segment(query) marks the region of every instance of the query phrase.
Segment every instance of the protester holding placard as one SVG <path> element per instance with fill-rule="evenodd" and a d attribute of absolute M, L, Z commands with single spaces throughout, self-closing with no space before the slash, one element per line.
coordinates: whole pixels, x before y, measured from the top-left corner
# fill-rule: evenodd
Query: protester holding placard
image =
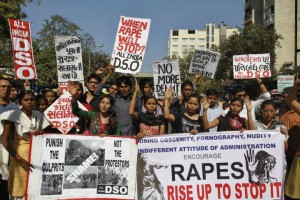
<path fill-rule="evenodd" d="M 252 114 L 252 119 L 255 120 L 256 118 L 256 114 L 259 114 L 260 112 L 260 106 L 263 101 L 271 98 L 271 94 L 269 93 L 262 80 L 258 77 L 255 77 L 256 81 L 259 86 L 260 92 L 261 92 L 260 95 L 257 100 L 251 100 L 252 107 L 251 116 Z M 238 97 L 244 99 L 245 99 L 246 96 L 248 96 L 247 92 L 245 88 L 241 86 L 239 86 L 235 88 L 233 92 L 233 97 Z M 239 114 L 241 118 L 242 117 L 243 117 L 247 119 L 248 117 L 246 105 L 244 104 L 243 108 Z M 228 107 L 222 114 L 224 116 L 228 113 L 229 109 Z"/>
<path fill-rule="evenodd" d="M 4 128 L 2 140 L 3 145 L 8 152 L 10 153 L 11 157 L 9 168 L 10 175 L 8 182 L 9 194 L 14 198 L 20 198 L 24 197 L 26 188 L 27 178 L 27 174 L 35 168 L 28 162 L 30 143 L 30 134 L 33 133 L 38 134 L 45 128 L 50 124 L 43 115 L 43 114 L 38 111 L 33 110 L 35 105 L 35 97 L 33 92 L 29 90 L 20 92 L 20 102 L 22 106 L 22 110 L 9 111 L 2 113 L 1 118 L 1 122 Z M 12 143 L 9 141 L 12 136 L 14 138 Z"/>
<path fill-rule="evenodd" d="M 243 99 L 238 97 L 234 97 L 230 102 L 229 111 L 225 116 L 221 116 L 211 122 L 208 122 L 207 113 L 210 104 L 210 100 L 205 97 L 204 99 L 203 97 L 203 122 L 205 127 L 213 128 L 214 127 L 218 126 L 218 131 L 239 131 L 243 132 L 245 130 L 256 130 L 254 123 L 252 119 L 251 111 L 252 107 L 249 97 L 246 97 L 244 101 Z M 247 111 L 248 119 L 245 118 L 240 116 L 239 114 L 242 110 L 245 102 L 247 109 Z"/>
<path fill-rule="evenodd" d="M 199 114 L 200 108 L 200 98 L 199 96 L 195 94 L 191 94 L 188 98 L 186 104 L 186 111 L 183 113 L 171 113 L 170 110 L 170 99 L 173 95 L 173 91 L 172 87 L 169 87 L 166 92 L 165 94 L 164 105 L 163 111 L 165 119 L 166 119 L 173 124 L 174 130 L 172 130 L 172 133 L 187 133 L 196 134 L 200 132 L 203 132 L 208 130 L 208 126 L 205 126 Z"/>
<path fill-rule="evenodd" d="M 129 114 L 134 118 L 132 119 L 138 120 L 139 124 L 140 131 L 137 135 L 137 139 L 140 139 L 146 136 L 159 135 L 165 134 L 165 122 L 162 115 L 157 116 L 155 115 L 157 110 L 157 101 L 155 97 L 151 95 L 145 96 L 144 101 L 144 106 L 146 110 L 146 112 L 138 111 L 136 113 L 135 109 L 136 101 L 139 90 L 139 86 L 136 79 L 135 80 L 135 88 L 129 109 Z"/>
<path fill-rule="evenodd" d="M 88 118 L 90 125 L 89 129 L 89 133 L 92 135 L 108 135 L 106 134 L 113 135 L 118 135 L 120 134 L 120 130 L 118 124 L 116 120 L 116 116 L 112 109 L 114 105 L 114 103 L 113 99 L 110 95 L 106 94 L 107 95 L 102 95 L 99 99 L 99 112 L 89 111 L 80 110 L 80 109 L 77 102 L 76 96 L 78 96 L 78 91 L 71 81 L 69 84 L 69 92 L 71 93 L 72 97 L 72 113 L 80 118 Z"/>

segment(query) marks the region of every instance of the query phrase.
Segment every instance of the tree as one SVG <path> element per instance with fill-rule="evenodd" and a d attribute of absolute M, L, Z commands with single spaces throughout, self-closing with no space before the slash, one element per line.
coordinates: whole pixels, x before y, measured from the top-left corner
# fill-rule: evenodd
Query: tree
<path fill-rule="evenodd" d="M 0 41 L 0 60 L 2 65 L 11 67 L 13 66 L 12 55 L 12 46 L 10 38 L 10 33 L 8 19 L 22 19 L 26 18 L 26 14 L 22 10 L 22 6 L 26 6 L 28 2 L 29 3 L 33 1 L 34 0 L 13 0 L 15 1 L 7 0 L 1 0 L 0 3 L 0 36 L 1 34 Z"/>
<path fill-rule="evenodd" d="M 233 79 L 233 72 L 232 68 L 233 64 L 233 60 L 232 59 L 234 55 L 255 54 L 270 53 L 271 62 L 270 66 L 271 66 L 272 75 L 276 74 L 276 70 L 274 67 L 274 63 L 276 60 L 275 48 L 280 46 L 279 40 L 282 39 L 282 36 L 277 34 L 273 28 L 266 28 L 261 26 L 255 25 L 247 26 L 240 30 L 240 34 L 237 33 L 229 37 L 225 42 L 220 45 L 220 49 L 221 57 L 217 69 L 215 79 L 220 80 Z M 250 81 L 240 80 L 234 80 L 238 83 L 248 84 Z M 266 82 L 270 82 L 273 80 L 269 78 Z"/>

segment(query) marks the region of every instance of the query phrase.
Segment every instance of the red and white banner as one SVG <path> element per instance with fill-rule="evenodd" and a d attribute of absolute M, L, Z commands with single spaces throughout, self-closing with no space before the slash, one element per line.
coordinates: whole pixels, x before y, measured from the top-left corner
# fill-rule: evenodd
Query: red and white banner
<path fill-rule="evenodd" d="M 44 113 L 46 118 L 53 126 L 53 128 L 57 128 L 59 130 L 64 134 L 66 134 L 72 129 L 79 118 L 72 113 L 72 109 L 71 102 L 72 98 L 70 93 L 68 92 L 64 92 L 52 105 L 48 107 L 46 111 Z M 78 101 L 79 108 L 83 110 L 88 110 L 79 102 Z"/>
<path fill-rule="evenodd" d="M 271 65 L 270 54 L 268 53 L 264 54 L 255 54 L 237 55 L 233 56 L 233 73 L 234 79 L 251 79 L 256 77 L 257 76 L 261 78 L 271 77 L 271 70 L 270 63 Z"/>
<path fill-rule="evenodd" d="M 285 170 L 284 149 L 284 136 L 278 132 L 266 131 L 247 131 L 243 133 L 235 132 L 229 132 L 203 133 L 195 135 L 186 134 L 175 134 L 143 138 L 138 144 L 137 177 L 137 199 L 166 199 L 170 200 L 187 199 L 207 200 L 240 199 L 261 199 L 259 200 L 283 199 L 284 174 Z"/>
<path fill-rule="evenodd" d="M 114 49 L 112 55 L 111 64 L 116 67 L 116 72 L 133 74 L 137 74 L 140 71 L 144 57 L 150 26 L 151 19 L 134 18 L 121 16 L 114 46 Z"/>
<path fill-rule="evenodd" d="M 35 66 L 33 52 L 32 44 L 31 39 L 30 24 L 29 22 L 11 19 L 8 19 L 10 27 L 10 31 L 12 44 L 13 48 L 14 63 L 15 73 L 15 77 L 18 81 L 18 79 L 24 80 L 31 79 L 37 79 L 36 69 Z"/>

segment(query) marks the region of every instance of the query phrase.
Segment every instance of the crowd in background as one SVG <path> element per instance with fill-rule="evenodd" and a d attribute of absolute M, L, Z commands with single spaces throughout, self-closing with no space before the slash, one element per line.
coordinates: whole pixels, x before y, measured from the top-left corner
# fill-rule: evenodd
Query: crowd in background
<path fill-rule="evenodd" d="M 105 68 L 100 68 L 88 76 L 86 83 L 86 88 L 79 82 L 69 82 L 68 87 L 72 97 L 72 113 L 80 118 L 68 134 L 134 136 L 138 139 L 149 136 L 176 133 L 200 134 L 204 132 L 234 131 L 243 132 L 247 130 L 275 130 L 281 132 L 285 137 L 285 145 L 287 165 L 287 170 L 293 172 L 294 180 L 300 182 L 299 173 L 295 161 L 300 155 L 300 103 L 297 97 L 298 85 L 287 89 L 282 93 L 281 98 L 283 104 L 279 109 L 271 98 L 271 95 L 260 77 L 256 78 L 257 87 L 260 91 L 260 95 L 255 99 L 249 99 L 248 92 L 243 86 L 236 87 L 232 93 L 232 98 L 225 102 L 220 100 L 219 92 L 213 88 L 207 89 L 204 95 L 197 94 L 195 88 L 200 77 L 196 74 L 192 81 L 186 80 L 181 83 L 181 96 L 175 98 L 173 88 L 169 87 L 166 91 L 163 99 L 156 99 L 154 93 L 153 80 L 149 78 L 143 78 L 138 82 L 134 77 L 122 75 L 113 80 L 114 68 L 110 65 Z M 31 86 L 30 81 L 24 81 L 24 86 L 20 88 L 11 80 L 0 78 L 0 105 L 1 123 L 0 128 L 2 145 L 8 151 L 10 158 L 3 154 L 1 168 L 1 199 L 8 199 L 7 184 L 10 197 L 23 199 L 25 194 L 27 173 L 35 169 L 28 161 L 29 149 L 29 134 L 60 133 L 58 129 L 49 123 L 43 114 L 48 107 L 63 93 L 59 90 L 48 89 L 43 91 L 35 91 Z M 78 101 L 85 106 L 86 111 L 79 108 Z M 9 164 L 9 168 L 5 167 Z"/>

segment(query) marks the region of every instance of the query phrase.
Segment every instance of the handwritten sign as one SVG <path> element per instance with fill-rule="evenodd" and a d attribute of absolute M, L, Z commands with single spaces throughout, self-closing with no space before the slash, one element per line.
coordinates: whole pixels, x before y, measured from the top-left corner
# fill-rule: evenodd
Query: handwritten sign
<path fill-rule="evenodd" d="M 164 98 L 165 92 L 169 86 L 172 86 L 174 91 L 174 97 L 176 97 L 181 94 L 179 93 L 181 92 L 180 75 L 179 64 L 178 60 L 174 60 L 176 61 L 162 61 L 153 63 L 152 68 L 153 68 L 154 78 L 154 91 L 156 98 L 160 99 Z"/>
<path fill-rule="evenodd" d="M 59 129 L 63 134 L 67 134 L 70 129 L 72 129 L 79 118 L 72 113 L 71 100 L 72 98 L 70 92 L 66 92 L 58 98 L 52 105 L 48 107 L 46 111 L 45 112 L 44 111 L 46 119 L 52 123 L 53 127 Z M 79 107 L 83 110 L 87 110 L 79 101 L 78 103 Z"/>
<path fill-rule="evenodd" d="M 133 74 L 137 74 L 140 71 L 144 57 L 147 42 L 150 26 L 151 19 L 134 18 L 121 16 L 115 42 L 114 49 L 112 55 L 111 64 L 116 67 L 116 72 Z"/>
<path fill-rule="evenodd" d="M 233 56 L 233 71 L 234 79 L 251 79 L 256 77 L 257 76 L 261 77 L 259 78 L 271 77 L 270 59 L 270 55 L 271 54 L 268 53 L 264 54 L 257 54 L 237 55 Z"/>
<path fill-rule="evenodd" d="M 15 77 L 18 81 L 18 79 L 24 80 L 31 79 L 37 79 L 37 75 L 34 61 L 33 50 L 31 41 L 31 37 L 30 24 L 29 22 L 11 19 L 8 19 L 10 27 L 10 32 L 13 49 L 14 63 L 15 73 Z"/>
<path fill-rule="evenodd" d="M 208 78 L 213 78 L 219 61 L 220 57 L 221 54 L 216 52 L 211 51 L 199 50 L 195 50 L 195 51 L 192 58 L 189 69 L 189 73 L 201 74 L 203 76 L 210 77 Z"/>
<path fill-rule="evenodd" d="M 55 46 L 57 63 L 58 77 L 58 82 L 60 83 L 64 83 L 70 81 L 84 81 L 83 72 L 82 57 L 81 42 L 80 38 L 76 36 L 56 36 L 55 39 Z"/>

